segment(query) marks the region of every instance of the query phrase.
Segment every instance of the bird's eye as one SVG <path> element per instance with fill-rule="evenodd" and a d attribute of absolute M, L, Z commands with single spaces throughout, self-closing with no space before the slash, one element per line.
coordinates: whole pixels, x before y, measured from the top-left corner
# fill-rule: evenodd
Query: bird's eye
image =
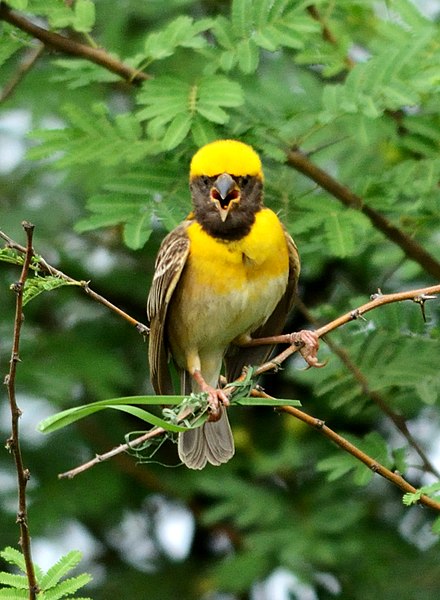
<path fill-rule="evenodd" d="M 210 184 L 210 180 L 209 177 L 205 176 L 203 177 L 202 178 L 202 182 L 204 186 L 208 186 Z"/>
<path fill-rule="evenodd" d="M 246 177 L 241 177 L 241 184 L 242 186 L 246 186 L 249 182 L 249 177 L 245 176 Z"/>

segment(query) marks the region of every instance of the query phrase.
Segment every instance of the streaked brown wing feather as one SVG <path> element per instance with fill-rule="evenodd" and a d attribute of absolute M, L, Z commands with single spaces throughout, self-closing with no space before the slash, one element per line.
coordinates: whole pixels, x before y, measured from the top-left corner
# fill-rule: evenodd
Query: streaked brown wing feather
<path fill-rule="evenodd" d="M 173 387 L 168 365 L 168 350 L 165 338 L 165 329 L 166 317 L 169 304 L 186 262 L 188 256 L 190 243 L 186 231 L 190 221 L 186 221 L 165 237 L 159 250 L 155 265 L 155 271 L 147 302 L 147 316 L 150 326 L 149 353 L 150 375 L 153 386 L 157 394 L 173 394 Z"/>
<path fill-rule="evenodd" d="M 289 313 L 293 306 L 295 297 L 298 279 L 300 271 L 300 261 L 298 251 L 295 243 L 290 235 L 284 229 L 289 255 L 289 273 L 286 291 L 267 321 L 252 334 L 253 339 L 281 334 Z M 237 346 L 231 345 L 228 349 L 225 357 L 226 377 L 229 382 L 239 377 L 244 367 L 250 365 L 257 366 L 265 362 L 273 351 L 275 346 L 263 346 L 251 348 L 241 348 Z"/>

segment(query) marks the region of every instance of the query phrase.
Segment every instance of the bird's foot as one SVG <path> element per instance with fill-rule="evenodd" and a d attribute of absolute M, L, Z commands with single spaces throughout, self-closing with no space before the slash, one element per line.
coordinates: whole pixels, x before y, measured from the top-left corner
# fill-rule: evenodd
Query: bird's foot
<path fill-rule="evenodd" d="M 228 407 L 230 403 L 227 390 L 218 389 L 213 387 L 206 382 L 200 372 L 196 370 L 193 375 L 195 380 L 199 386 L 201 392 L 208 394 L 208 401 L 209 421 L 216 421 L 220 419 L 222 406 Z"/>
<path fill-rule="evenodd" d="M 317 353 L 319 348 L 319 338 L 315 332 L 311 330 L 303 330 L 290 334 L 290 344 L 297 347 L 301 355 L 307 363 L 309 367 L 324 367 L 327 363 L 318 361 Z"/>

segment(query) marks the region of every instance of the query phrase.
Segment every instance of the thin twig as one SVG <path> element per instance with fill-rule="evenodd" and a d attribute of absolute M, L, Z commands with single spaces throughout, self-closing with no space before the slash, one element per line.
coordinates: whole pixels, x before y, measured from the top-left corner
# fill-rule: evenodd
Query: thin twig
<path fill-rule="evenodd" d="M 121 444 L 109 451 L 103 454 L 97 454 L 94 458 L 87 462 L 82 464 L 77 467 L 58 475 L 59 480 L 67 478 L 70 479 L 94 466 L 99 463 L 103 462 L 131 449 L 138 446 L 151 439 L 165 433 L 165 429 L 160 427 L 156 427 L 151 430 L 136 438 L 128 443 Z"/>
<path fill-rule="evenodd" d="M 417 302 L 420 298 L 434 294 L 440 294 L 440 285 L 400 293 L 385 295 L 380 295 L 370 302 L 349 313 L 347 313 L 315 331 L 318 337 L 320 337 L 371 310 L 388 303 L 401 301 L 410 299 Z M 161 428 L 154 428 L 154 429 L 131 441 L 130 444 L 122 444 L 103 454 L 96 457 L 90 461 L 59 475 L 60 478 L 72 478 L 76 475 L 85 471 L 97 464 L 128 450 L 132 446 L 137 446 L 147 439 L 160 435 L 165 431 Z M 269 370 L 276 369 L 290 356 L 299 350 L 299 346 L 291 345 L 273 359 L 262 365 L 254 371 L 254 375 L 257 376 Z M 281 342 L 287 342 L 290 338 L 290 333 L 285 336 L 279 336 Z M 242 380 L 244 376 L 237 379 L 237 383 Z"/>
<path fill-rule="evenodd" d="M 0 103 L 6 101 L 12 94 L 43 53 L 45 49 L 44 44 L 40 43 L 35 47 L 30 49 L 26 54 L 23 60 L 17 69 L 16 73 L 11 78 L 4 86 L 0 95 Z"/>
<path fill-rule="evenodd" d="M 366 313 L 382 305 L 408 300 L 422 304 L 431 297 L 429 296 L 440 294 L 440 284 L 434 286 L 390 294 L 385 295 L 381 293 L 374 294 L 371 301 L 343 315 L 314 331 L 317 337 L 319 338 L 347 323 L 360 318 Z M 293 344 L 276 356 L 260 366 L 254 372 L 256 376 L 260 375 L 272 369 L 277 370 L 282 363 L 291 355 L 300 350 L 299 346 Z M 276 343 L 290 343 L 291 338 L 291 334 L 279 335 Z"/>
<path fill-rule="evenodd" d="M 399 474 L 391 471 L 384 466 L 328 427 L 322 420 L 315 418 L 292 406 L 285 406 L 275 409 L 279 411 L 287 413 L 316 429 L 329 439 L 334 442 L 342 449 L 363 463 L 374 472 L 379 474 L 405 492 L 413 493 L 418 492 L 416 488 L 410 484 Z M 425 495 L 421 495 L 419 502 L 437 511 L 440 511 L 440 503 Z"/>
<path fill-rule="evenodd" d="M 362 198 L 340 183 L 311 161 L 305 153 L 298 149 L 293 149 L 287 152 L 287 163 L 294 168 L 312 180 L 349 208 L 358 210 L 367 216 L 375 228 L 382 232 L 385 236 L 401 248 L 407 257 L 418 263 L 423 269 L 437 280 L 440 280 L 440 263 L 419 244 L 380 213 L 365 204 Z"/>
<path fill-rule="evenodd" d="M 149 328 L 144 324 L 133 318 L 127 313 L 113 304 L 105 298 L 91 289 L 88 281 L 79 281 L 69 276 L 52 266 L 43 258 L 33 252 L 32 256 L 36 258 L 43 272 L 52 275 L 81 287 L 86 294 L 94 300 L 107 307 L 135 327 L 141 335 L 146 336 L 149 332 Z M 16 250 L 22 254 L 26 254 L 26 248 L 14 241 L 2 231 L 0 231 L 0 236 L 6 243 L 7 247 Z"/>
<path fill-rule="evenodd" d="M 362 393 L 378 406 L 381 411 L 388 417 L 420 458 L 425 472 L 430 472 L 440 480 L 440 472 L 429 459 L 425 452 L 409 430 L 405 419 L 399 414 L 392 410 L 383 397 L 376 391 L 370 389 L 369 383 L 366 377 L 352 359 L 346 350 L 331 339 L 325 338 L 324 340 L 326 344 L 339 358 L 344 365 L 361 387 Z M 317 320 L 303 303 L 297 298 L 295 306 L 313 326 L 317 326 Z"/>
<path fill-rule="evenodd" d="M 146 80 L 150 79 L 150 76 L 123 63 L 104 50 L 98 48 L 94 48 L 47 30 L 38 26 L 28 19 L 13 10 L 4 2 L 0 2 L 0 18 L 41 41 L 46 46 L 54 49 L 68 55 L 79 57 L 94 63 L 116 74 L 128 82 L 135 84 L 139 84 Z"/>
<path fill-rule="evenodd" d="M 16 295 L 16 306 L 12 349 L 9 372 L 4 382 L 7 387 L 11 413 L 11 435 L 6 444 L 8 449 L 13 455 L 16 467 L 18 484 L 18 505 L 17 522 L 20 528 L 20 544 L 24 557 L 29 588 L 29 600 L 35 600 L 39 589 L 35 575 L 31 552 L 31 544 L 28 519 L 26 495 L 27 483 L 30 477 L 30 472 L 24 466 L 19 437 L 19 419 L 22 413 L 17 404 L 15 386 L 17 366 L 20 361 L 19 355 L 21 330 L 23 321 L 23 292 L 33 254 L 32 242 L 34 226 L 27 222 L 21 223 L 27 235 L 27 244 L 25 257 L 19 281 L 11 287 Z"/>
<path fill-rule="evenodd" d="M 121 444 L 109 451 L 101 455 L 97 455 L 89 461 L 75 468 L 63 473 L 59 474 L 57 478 L 62 479 L 66 478 L 70 479 L 94 466 L 99 463 L 110 459 L 120 454 L 138 446 L 149 440 L 166 432 L 165 428 L 159 427 L 154 427 L 153 429 L 130 441 L 124 444 Z M 192 407 L 187 407 L 177 418 L 176 422 L 179 423 L 188 418 L 192 413 Z"/>
<path fill-rule="evenodd" d="M 307 10 L 314 20 L 315 19 L 321 26 L 321 30 L 323 39 L 333 45 L 338 47 L 338 41 L 337 39 L 322 17 L 316 6 L 312 4 L 313 5 L 308 6 Z M 355 67 L 355 62 L 348 56 L 343 59 L 348 69 Z"/>

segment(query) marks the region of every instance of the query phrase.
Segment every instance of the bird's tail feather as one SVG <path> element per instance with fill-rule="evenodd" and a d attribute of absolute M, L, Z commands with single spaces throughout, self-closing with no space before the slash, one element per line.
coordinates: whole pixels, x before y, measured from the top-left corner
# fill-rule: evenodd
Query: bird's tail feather
<path fill-rule="evenodd" d="M 179 434 L 178 443 L 178 450 L 179 456 L 183 463 L 189 468 L 199 470 L 205 467 L 207 462 L 216 466 L 225 463 L 231 459 L 234 454 L 235 450 L 233 437 L 226 409 L 221 408 L 221 415 L 219 421 L 207 421 L 201 426 L 196 428 Z M 190 377 L 185 371 L 181 376 L 182 393 L 188 393 L 189 381 Z M 192 391 L 198 391 L 194 381 L 192 387 Z"/>

